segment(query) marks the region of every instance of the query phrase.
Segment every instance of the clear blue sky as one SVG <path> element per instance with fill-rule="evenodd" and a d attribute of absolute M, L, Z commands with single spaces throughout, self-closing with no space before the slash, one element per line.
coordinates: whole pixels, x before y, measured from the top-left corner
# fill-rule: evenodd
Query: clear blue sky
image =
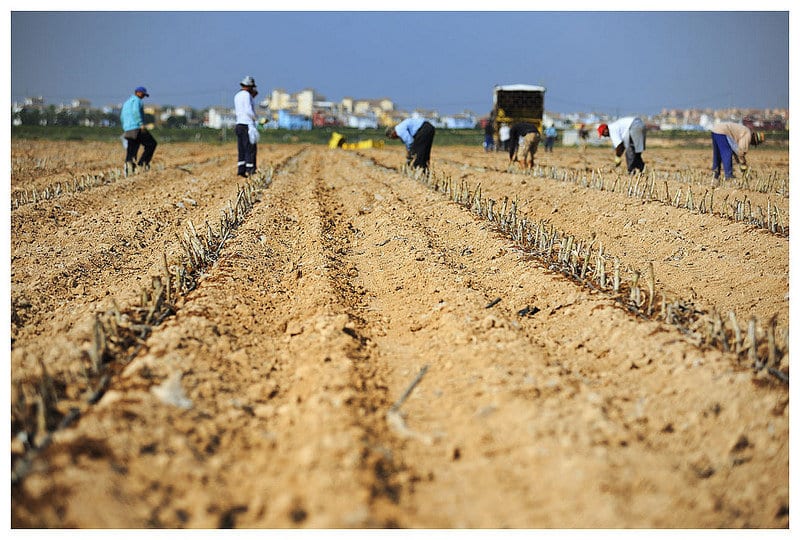
<path fill-rule="evenodd" d="M 311 87 L 329 99 L 389 97 L 400 109 L 428 108 L 451 114 L 468 109 L 483 115 L 490 110 L 494 84 L 536 83 L 546 86 L 545 108 L 552 112 L 595 111 L 616 114 L 654 114 L 664 108 L 789 107 L 789 11 L 748 12 L 580 12 L 371 12 L 357 11 L 335 12 L 158 12 L 77 12 L 11 11 L 11 100 L 40 94 L 49 103 L 62 103 L 81 96 L 96 106 L 121 103 L 138 84 L 148 87 L 150 103 L 193 106 L 230 105 L 240 79 L 249 74 L 255 78 L 262 98 L 276 87 L 292 93 Z"/>

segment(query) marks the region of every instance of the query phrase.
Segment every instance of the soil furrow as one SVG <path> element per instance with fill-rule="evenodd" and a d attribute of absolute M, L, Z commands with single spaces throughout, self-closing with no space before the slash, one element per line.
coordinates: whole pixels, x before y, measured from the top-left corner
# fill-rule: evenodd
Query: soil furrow
<path fill-rule="evenodd" d="M 282 161 L 270 185 L 224 245 L 216 262 L 197 277 L 197 286 L 182 298 L 175 314 L 154 327 L 131 363 L 117 366 L 107 392 L 69 428 L 56 432 L 23 481 L 12 486 L 11 527 L 93 528 L 788 528 L 789 460 L 788 386 L 736 362 L 735 355 L 696 347 L 672 326 L 633 317 L 605 294 L 585 288 L 529 260 L 492 224 L 400 172 L 402 149 L 357 153 L 318 147 L 273 148 L 266 159 Z M 497 199 L 519 192 L 526 209 L 575 234 L 596 231 L 627 266 L 656 259 L 660 285 L 721 304 L 728 298 L 698 266 L 716 262 L 716 280 L 738 286 L 739 304 L 782 305 L 789 287 L 766 284 L 751 264 L 761 260 L 757 234 L 666 210 L 656 217 L 648 207 L 530 177 L 453 168 Z M 94 197 L 83 218 L 71 216 L 56 227 L 27 207 L 19 211 L 60 237 L 57 242 L 12 232 L 15 249 L 27 256 L 12 259 L 14 279 L 27 288 L 36 275 L 31 256 L 53 262 L 59 249 L 65 268 L 45 271 L 55 279 L 62 272 L 122 299 L 146 277 L 162 231 L 151 233 L 137 253 L 134 230 L 140 219 L 165 220 L 158 187 L 132 185 L 115 193 L 125 218 L 108 232 L 107 202 Z M 77 358 L 104 297 L 92 303 L 64 295 L 53 312 L 63 318 L 61 325 L 31 319 L 30 340 L 12 350 L 12 377 L 35 377 L 41 366 L 71 375 L 58 380 L 65 401 L 82 399 L 69 358 Z M 106 259 L 102 268 L 82 269 L 71 258 L 97 250 L 98 238 L 119 249 L 127 259 Z M 198 192 L 216 191 L 231 172 L 203 166 L 192 171 Z M 760 262 L 765 273 L 788 276 L 788 252 Z M 444 158 L 475 164 L 468 150 L 434 148 Z M 226 202 L 197 196 L 199 216 Z M 687 253 L 673 261 L 660 260 L 682 247 Z M 196 163 L 215 152 L 197 148 Z M 12 440 L 12 461 L 22 441 Z"/>
<path fill-rule="evenodd" d="M 697 431 L 726 435 L 725 424 L 734 422 L 748 402 L 737 399 L 737 392 L 752 390 L 748 372 L 732 369 L 731 360 L 720 354 L 698 366 L 692 345 L 675 346 L 682 341 L 672 330 L 633 319 L 601 297 L 583 292 L 564 280 L 529 267 L 499 239 L 489 251 L 467 246 L 493 234 L 445 201 L 421 193 L 405 179 L 396 180 L 397 198 L 382 195 L 394 205 L 396 200 L 416 201 L 412 209 L 390 211 L 397 219 L 379 223 L 408 245 L 419 271 L 404 261 L 365 254 L 363 260 L 378 261 L 378 268 L 359 266 L 368 292 L 376 297 L 372 303 L 398 306 L 376 340 L 379 356 L 387 359 L 407 351 L 424 351 L 432 366 L 408 402 L 408 424 L 414 431 L 442 438 L 429 446 L 430 438 L 412 439 L 401 461 L 413 464 L 420 481 L 403 501 L 407 516 L 417 513 L 433 500 L 432 510 L 408 525 L 443 527 L 551 527 L 561 523 L 571 527 L 605 527 L 621 519 L 629 526 L 658 527 L 675 520 L 676 512 L 688 523 L 700 521 L 706 526 L 740 526 L 748 521 L 743 508 L 770 522 L 786 502 L 786 483 L 766 508 L 757 499 L 725 493 L 725 485 L 742 473 L 737 470 L 735 444 L 710 448 Z M 770 413 L 754 414 L 745 438 L 759 439 L 763 452 L 748 467 L 778 472 L 787 447 L 771 442 L 770 432 L 776 427 Z M 625 485 L 634 480 L 661 486 L 651 498 L 631 504 L 623 490 L 606 491 L 600 486 L 583 494 L 570 490 L 567 478 L 597 477 L 603 485 Z M 692 509 L 692 500 L 675 502 L 663 482 L 674 482 L 676 491 L 693 490 L 701 476 L 709 473 L 709 494 L 721 508 L 707 515 L 709 508 Z M 455 289 L 447 279 L 448 253 L 465 252 L 457 276 L 470 276 L 469 283 Z M 764 410 L 785 410 L 786 392 L 763 390 L 753 396 Z M 534 491 L 517 491 L 497 481 L 536 476 L 544 484 Z M 503 493 L 503 509 L 498 516 L 499 499 L 486 514 L 469 501 L 487 502 L 485 493 Z M 675 402 L 688 397 L 705 399 L 709 410 L 680 409 Z M 395 282 L 405 284 L 390 302 L 383 298 Z M 674 458 L 675 452 L 689 448 L 692 457 L 686 462 Z M 533 316 L 518 316 L 518 307 L 538 307 Z M 368 226 L 356 223 L 366 236 L 361 245 L 371 245 Z M 674 385 L 658 388 L 663 376 L 674 378 Z M 487 300 L 499 296 L 502 301 L 487 311 Z M 580 509 L 590 506 L 601 511 L 588 516 Z M 502 455 L 505 468 L 489 457 Z M 415 370 L 407 367 L 403 373 L 410 379 Z M 417 304 L 420 297 L 430 300 L 427 306 Z M 604 327 L 600 335 L 586 328 Z M 373 220 L 381 203 L 374 203 Z M 446 238 L 451 249 L 442 249 Z M 474 425 L 485 425 L 482 434 Z M 543 427 L 553 421 L 559 427 Z"/>
<path fill-rule="evenodd" d="M 754 316 L 765 322 L 775 314 L 780 325 L 785 327 L 788 323 L 788 297 L 780 292 L 788 288 L 788 243 L 785 239 L 713 216 L 689 214 L 685 211 L 659 204 L 646 204 L 620 194 L 604 193 L 547 179 L 504 173 L 487 174 L 457 173 L 457 168 L 445 168 L 453 178 L 463 178 L 475 188 L 479 183 L 485 197 L 500 200 L 506 197 L 520 199 L 519 213 L 535 221 L 545 220 L 556 227 L 587 241 L 594 236 L 602 243 L 606 251 L 619 258 L 629 268 L 644 271 L 653 261 L 658 285 L 724 314 L 733 310 L 741 321 Z M 387 159 L 379 163 L 392 163 Z"/>

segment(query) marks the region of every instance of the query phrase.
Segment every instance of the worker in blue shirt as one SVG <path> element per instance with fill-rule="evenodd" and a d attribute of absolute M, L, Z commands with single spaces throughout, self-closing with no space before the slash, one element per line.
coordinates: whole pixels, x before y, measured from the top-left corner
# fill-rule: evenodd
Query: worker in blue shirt
<path fill-rule="evenodd" d="M 545 145 L 544 143 L 545 152 L 552 152 L 553 148 L 557 135 L 557 131 L 551 122 L 545 130 L 544 134 L 545 136 Z"/>
<path fill-rule="evenodd" d="M 123 138 L 126 149 L 125 168 L 125 173 L 132 172 L 139 166 L 145 170 L 149 169 L 150 165 L 157 143 L 144 124 L 143 97 L 150 97 L 145 87 L 139 86 L 122 106 L 120 119 L 124 133 Z M 145 148 L 137 163 L 137 156 L 140 145 Z"/>
<path fill-rule="evenodd" d="M 421 168 L 428 173 L 431 149 L 435 133 L 435 129 L 433 125 L 422 117 L 412 117 L 402 121 L 395 126 L 387 128 L 386 133 L 386 137 L 392 139 L 401 139 L 407 148 L 406 165 L 410 164 L 415 168 Z"/>

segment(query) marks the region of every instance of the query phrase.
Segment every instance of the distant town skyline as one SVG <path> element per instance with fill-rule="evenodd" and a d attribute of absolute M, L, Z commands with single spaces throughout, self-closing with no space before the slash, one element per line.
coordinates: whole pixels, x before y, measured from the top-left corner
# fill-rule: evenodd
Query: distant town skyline
<path fill-rule="evenodd" d="M 85 97 L 96 107 L 121 103 L 137 85 L 146 86 L 154 103 L 193 107 L 228 106 L 244 74 L 254 76 L 263 99 L 276 87 L 292 93 L 311 87 L 334 102 L 348 96 L 360 99 L 391 98 L 399 110 L 433 109 L 447 115 L 467 110 L 483 115 L 491 108 L 494 84 L 540 84 L 546 87 L 545 107 L 551 112 L 602 111 L 611 114 L 658 114 L 662 109 L 789 108 L 789 11 L 659 12 L 451 12 L 263 12 L 91 12 L 11 11 L 11 99 L 16 102 L 35 95 L 55 104 Z"/>

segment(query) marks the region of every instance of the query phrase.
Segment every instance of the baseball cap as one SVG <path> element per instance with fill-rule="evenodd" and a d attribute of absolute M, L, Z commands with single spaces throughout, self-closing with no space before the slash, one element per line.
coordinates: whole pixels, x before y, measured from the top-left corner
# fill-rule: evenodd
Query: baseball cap
<path fill-rule="evenodd" d="M 134 92 L 141 92 L 143 93 L 145 97 L 149 97 L 149 93 L 147 91 L 145 87 L 141 86 L 135 88 Z"/>
<path fill-rule="evenodd" d="M 601 123 L 597 128 L 598 134 L 602 137 L 606 129 L 608 129 L 608 125 L 604 123 Z"/>

